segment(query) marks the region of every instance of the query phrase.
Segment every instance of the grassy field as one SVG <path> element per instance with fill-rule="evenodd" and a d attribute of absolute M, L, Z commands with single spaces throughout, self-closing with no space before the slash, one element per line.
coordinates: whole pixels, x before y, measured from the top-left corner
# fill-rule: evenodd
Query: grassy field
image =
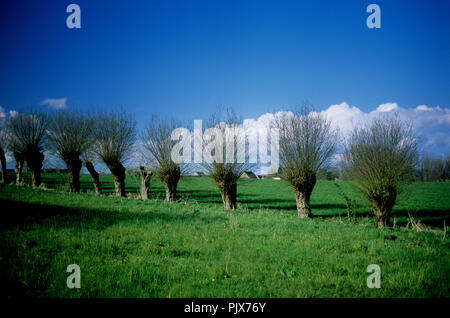
<path fill-rule="evenodd" d="M 106 195 L 100 197 L 93 194 L 89 175 L 82 175 L 83 194 L 70 194 L 65 192 L 67 176 L 60 174 L 43 174 L 44 189 L 35 190 L 11 185 L 0 186 L 1 225 L 0 238 L 0 260 L 2 297 L 18 296 L 49 297 L 450 297 L 450 242 L 442 226 L 450 221 L 450 183 L 414 183 L 405 187 L 394 210 L 396 228 L 374 229 L 369 205 L 350 182 L 339 182 L 342 189 L 357 202 L 357 218 L 354 224 L 348 223 L 345 204 L 332 181 L 319 181 L 312 195 L 313 220 L 301 220 L 296 217 L 295 200 L 292 191 L 285 182 L 274 180 L 240 180 L 238 187 L 239 210 L 232 212 L 223 211 L 220 195 L 211 179 L 184 177 L 179 182 L 179 203 L 163 202 L 164 190 L 159 180 L 152 179 L 150 200 L 144 202 L 137 198 L 137 179 L 131 176 L 127 178 L 128 199 L 112 197 L 112 178 L 106 174 L 101 176 Z M 67 266 L 74 263 L 81 267 L 81 289 L 66 288 Z M 368 264 L 378 264 L 381 269 L 381 289 L 371 289 L 366 286 Z M 428 231 L 416 231 L 405 227 L 410 216 L 428 226 Z"/>

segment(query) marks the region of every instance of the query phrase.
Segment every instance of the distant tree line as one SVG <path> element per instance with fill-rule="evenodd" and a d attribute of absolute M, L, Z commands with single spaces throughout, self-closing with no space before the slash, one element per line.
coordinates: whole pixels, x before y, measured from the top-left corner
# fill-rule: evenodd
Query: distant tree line
<path fill-rule="evenodd" d="M 414 168 L 412 174 L 410 174 L 407 181 L 441 182 L 446 182 L 450 180 L 450 154 L 446 157 L 442 156 L 431 155 L 424 151 L 420 156 L 417 164 Z M 349 172 L 343 164 L 345 162 L 340 162 L 337 167 L 329 167 L 321 170 L 321 179 L 326 180 L 333 180 L 335 176 L 341 180 L 354 180 L 350 170 Z"/>
<path fill-rule="evenodd" d="M 433 156 L 428 153 L 424 152 L 421 157 L 420 167 L 417 170 L 415 176 L 415 180 L 420 181 L 447 182 L 450 178 L 450 154 L 446 157 L 440 156 Z"/>
<path fill-rule="evenodd" d="M 431 181 L 446 181 L 449 177 L 449 158 L 436 158 L 424 153 L 419 160 L 418 148 L 412 125 L 397 118 L 377 118 L 364 127 L 355 129 L 347 140 L 342 140 L 327 118 L 306 106 L 278 116 L 271 125 L 279 130 L 279 149 L 280 164 L 279 171 L 273 173 L 287 181 L 292 188 L 299 218 L 309 218 L 313 216 L 310 199 L 317 180 L 328 180 L 345 179 L 355 180 L 372 206 L 375 225 L 381 227 L 390 225 L 390 216 L 402 182 L 414 180 Z M 10 151 L 16 162 L 16 184 L 23 184 L 22 171 L 25 163 L 31 173 L 31 187 L 38 188 L 41 183 L 41 173 L 45 150 L 53 153 L 65 163 L 69 176 L 70 192 L 80 192 L 80 171 L 84 165 L 91 176 L 95 193 L 102 194 L 102 186 L 94 164 L 101 161 L 110 171 L 114 182 L 115 196 L 125 197 L 126 162 L 135 153 L 140 152 L 144 163 L 133 172 L 140 180 L 140 195 L 143 200 L 147 200 L 151 177 L 156 176 L 163 183 L 166 193 L 166 201 L 177 201 L 177 186 L 181 176 L 194 168 L 189 164 L 180 164 L 173 161 L 171 155 L 175 142 L 172 138 L 173 129 L 183 126 L 175 119 L 165 119 L 153 115 L 141 133 L 137 131 L 135 118 L 124 111 L 112 111 L 94 112 L 88 115 L 83 112 L 67 109 L 51 113 L 32 108 L 2 119 L 0 134 L 0 161 L 2 168 L 2 183 L 8 183 L 6 169 L 6 153 Z M 225 149 L 214 156 L 224 156 L 211 163 L 202 163 L 199 167 L 214 179 L 226 210 L 237 209 L 237 182 L 242 173 L 250 168 L 249 164 L 238 163 L 230 158 L 236 159 L 237 152 L 226 154 Z M 232 110 L 217 112 L 211 116 L 206 128 L 242 127 L 242 120 Z M 338 167 L 333 167 L 331 160 L 339 147 L 344 149 Z M 236 147 L 241 140 L 235 136 L 232 141 Z"/>

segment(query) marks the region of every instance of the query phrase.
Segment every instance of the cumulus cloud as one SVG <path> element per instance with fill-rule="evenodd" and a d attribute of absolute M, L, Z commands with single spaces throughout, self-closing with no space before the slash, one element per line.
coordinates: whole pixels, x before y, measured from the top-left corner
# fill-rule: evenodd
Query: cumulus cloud
<path fill-rule="evenodd" d="M 377 107 L 376 111 L 381 112 L 390 112 L 399 108 L 397 103 L 393 103 L 389 102 L 389 103 L 382 104 Z"/>
<path fill-rule="evenodd" d="M 343 138 L 347 137 L 354 128 L 361 128 L 368 124 L 375 118 L 381 116 L 398 116 L 400 119 L 412 122 L 420 142 L 420 149 L 436 154 L 450 154 L 450 109 L 437 106 L 433 107 L 426 105 L 419 105 L 414 108 L 404 108 L 393 102 L 389 102 L 379 105 L 375 110 L 368 112 L 364 112 L 358 106 L 350 105 L 344 101 L 339 104 L 335 104 L 320 112 L 323 115 L 330 120 L 334 128 L 338 128 Z M 257 119 L 248 119 L 244 120 L 244 127 L 253 127 L 253 129 L 259 129 L 269 127 L 269 124 L 273 119 L 287 112 L 278 112 L 274 114 L 270 113 L 264 114 Z"/>
<path fill-rule="evenodd" d="M 57 109 L 62 109 L 67 107 L 66 102 L 67 102 L 67 98 L 65 96 L 64 98 L 54 99 L 45 99 L 39 104 L 44 105 L 46 105 L 52 108 Z"/>
<path fill-rule="evenodd" d="M 18 112 L 14 110 L 10 110 L 9 113 L 9 114 L 11 117 L 15 117 L 18 113 Z"/>
<path fill-rule="evenodd" d="M 4 107 L 0 106 L 0 125 L 2 125 L 4 124 L 6 119 L 8 116 L 13 117 L 18 114 L 18 112 L 14 110 L 10 110 L 9 112 L 6 111 Z"/>
<path fill-rule="evenodd" d="M 419 142 L 420 151 L 426 151 L 438 155 L 445 155 L 450 154 L 450 109 L 437 106 L 433 107 L 426 105 L 419 105 L 414 108 L 403 108 L 395 102 L 388 102 L 381 104 L 373 110 L 368 112 L 361 110 L 358 106 L 350 105 L 345 101 L 338 104 L 331 105 L 320 113 L 330 120 L 332 126 L 338 130 L 343 138 L 348 137 L 354 128 L 362 128 L 371 122 L 374 118 L 383 117 L 398 116 L 402 120 L 406 120 L 413 123 Z M 280 111 L 275 113 L 265 113 L 256 119 L 248 118 L 243 121 L 243 127 L 246 132 L 247 136 L 254 136 L 270 127 L 274 120 L 282 116 L 293 116 L 291 112 Z M 332 158 L 332 162 L 336 163 L 340 160 L 342 155 L 338 153 Z M 266 172 L 261 166 L 261 174 Z"/>
<path fill-rule="evenodd" d="M 431 107 L 426 106 L 428 105 L 420 105 L 416 107 L 416 110 L 421 111 L 431 111 L 434 109 Z"/>
<path fill-rule="evenodd" d="M 4 108 L 1 106 L 0 107 L 0 118 L 4 118 L 6 117 L 6 113 Z"/>
<path fill-rule="evenodd" d="M 10 110 L 7 112 L 1 105 L 0 107 L 0 119 L 7 119 L 5 118 L 9 116 L 11 117 L 15 117 L 19 112 L 15 110 Z"/>
<path fill-rule="evenodd" d="M 438 154 L 446 154 L 450 153 L 450 108 L 432 107 L 425 105 L 420 105 L 414 108 L 404 108 L 392 102 L 379 105 L 374 111 L 368 112 L 364 112 L 355 106 L 349 106 L 345 101 L 340 104 L 334 105 L 321 112 L 329 118 L 335 127 L 339 128 L 344 138 L 347 136 L 354 127 L 362 127 L 367 124 L 373 119 L 380 116 L 398 116 L 400 119 L 412 122 L 420 142 L 421 149 L 427 151 Z"/>

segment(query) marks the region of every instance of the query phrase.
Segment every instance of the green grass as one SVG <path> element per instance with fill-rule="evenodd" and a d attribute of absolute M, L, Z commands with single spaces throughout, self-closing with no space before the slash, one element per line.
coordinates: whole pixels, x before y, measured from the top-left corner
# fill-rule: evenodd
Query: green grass
<path fill-rule="evenodd" d="M 238 187 L 239 210 L 233 212 L 223 211 L 220 195 L 211 179 L 183 177 L 178 185 L 180 202 L 172 203 L 163 202 L 164 190 L 160 182 L 152 178 L 150 201 L 137 200 L 137 180 L 130 176 L 127 180 L 128 199 L 112 197 L 112 181 L 109 175 L 101 175 L 106 195 L 98 196 L 90 193 L 74 194 L 62 192 L 65 175 L 43 174 L 46 189 L 37 190 L 9 185 L 0 187 L 0 200 L 2 218 L 0 240 L 1 247 L 0 260 L 2 297 L 18 296 L 51 297 L 449 297 L 450 241 L 442 232 L 418 232 L 404 229 L 409 214 L 436 230 L 450 223 L 450 183 L 414 183 L 408 186 L 400 197 L 393 214 L 399 227 L 394 228 L 374 229 L 369 205 L 350 182 L 341 182 L 341 187 L 357 204 L 357 219 L 355 224 L 347 223 L 345 205 L 332 181 L 319 181 L 314 190 L 311 203 L 315 219 L 301 220 L 296 217 L 295 202 L 292 191 L 282 180 L 240 180 Z M 66 288 L 67 266 L 74 263 L 81 267 L 81 289 Z M 366 285 L 368 264 L 378 264 L 381 268 L 381 289 L 369 289 Z M 81 175 L 83 191 L 90 192 L 92 188 L 89 175 Z"/>

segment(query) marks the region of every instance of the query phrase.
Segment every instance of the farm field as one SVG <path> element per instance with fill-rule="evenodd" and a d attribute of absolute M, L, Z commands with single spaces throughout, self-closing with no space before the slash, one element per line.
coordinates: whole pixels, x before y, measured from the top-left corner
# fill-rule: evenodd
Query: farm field
<path fill-rule="evenodd" d="M 314 189 L 311 201 L 314 218 L 309 220 L 298 219 L 292 189 L 283 181 L 271 180 L 240 179 L 238 186 L 238 211 L 224 211 L 220 195 L 212 179 L 205 177 L 182 177 L 178 187 L 179 202 L 171 203 L 163 201 L 165 193 L 162 184 L 153 176 L 149 201 L 138 200 L 138 179 L 130 175 L 126 181 L 127 198 L 114 198 L 111 175 L 100 175 L 105 195 L 94 196 L 89 175 L 81 175 L 82 194 L 65 193 L 67 175 L 43 173 L 45 189 L 0 185 L 0 202 L 2 218 L 0 237 L 0 259 L 2 298 L 23 296 L 42 297 L 450 297 L 450 242 L 444 226 L 450 224 L 450 183 L 435 183 L 415 182 L 404 187 L 390 220 L 395 220 L 396 228 L 377 229 L 373 226 L 370 204 L 359 194 L 353 182 L 337 181 L 345 193 L 356 201 L 357 217 L 354 223 L 348 223 L 346 206 L 333 181 L 319 181 Z M 70 289 L 66 287 L 67 265 L 76 263 L 81 267 L 81 289 Z M 378 264 L 381 269 L 381 289 L 371 289 L 366 286 L 368 264 Z M 427 226 L 425 231 L 417 231 L 406 225 L 410 216 Z"/>

